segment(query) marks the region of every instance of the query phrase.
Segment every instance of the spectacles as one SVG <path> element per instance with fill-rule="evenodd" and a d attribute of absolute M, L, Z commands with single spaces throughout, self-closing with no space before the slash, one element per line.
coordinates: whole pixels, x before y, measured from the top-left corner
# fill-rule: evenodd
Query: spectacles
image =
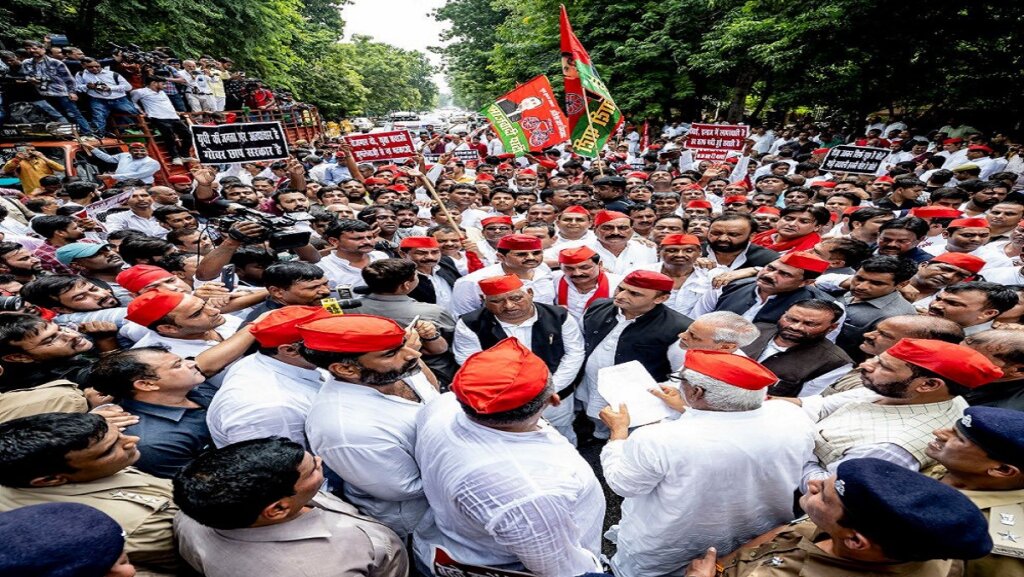
<path fill-rule="evenodd" d="M 500 226 L 496 227 L 485 227 L 483 231 L 492 232 L 507 232 L 513 230 L 512 227 L 504 226 Z"/>

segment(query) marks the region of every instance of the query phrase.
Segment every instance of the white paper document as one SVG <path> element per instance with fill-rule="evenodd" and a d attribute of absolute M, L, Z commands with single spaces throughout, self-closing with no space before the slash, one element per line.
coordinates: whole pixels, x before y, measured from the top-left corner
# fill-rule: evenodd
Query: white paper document
<path fill-rule="evenodd" d="M 630 417 L 630 428 L 657 422 L 678 414 L 675 410 L 669 407 L 659 398 L 649 391 L 657 388 L 658 384 L 638 360 L 599 369 L 597 392 L 617 411 L 620 404 L 626 404 Z"/>

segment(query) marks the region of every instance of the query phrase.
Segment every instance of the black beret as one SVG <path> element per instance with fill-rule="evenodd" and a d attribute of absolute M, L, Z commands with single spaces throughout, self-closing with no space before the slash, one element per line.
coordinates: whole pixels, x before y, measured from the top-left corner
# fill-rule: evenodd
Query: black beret
<path fill-rule="evenodd" d="M 845 508 L 843 525 L 853 528 L 881 546 L 886 556 L 896 561 L 921 561 L 933 559 L 976 559 L 988 554 L 994 546 L 988 531 L 988 524 L 981 512 L 968 498 L 955 489 L 922 474 L 880 459 L 863 458 L 846 460 L 838 466 L 835 488 Z"/>
<path fill-rule="evenodd" d="M 109 572 L 124 550 L 125 538 L 123 530 L 114 519 L 97 509 L 79 503 L 48 503 L 23 507 L 0 514 L 0 577 L 103 577 Z"/>
<path fill-rule="evenodd" d="M 993 407 L 978 406 L 966 408 L 964 415 L 955 425 L 962 435 L 985 451 L 992 459 L 1013 465 L 1024 469 L 1024 412 L 1015 410 Z"/>
<path fill-rule="evenodd" d="M 626 187 L 627 183 L 625 178 L 617 176 L 604 176 L 593 180 L 593 185 L 607 185 L 615 187 L 624 188 Z"/>

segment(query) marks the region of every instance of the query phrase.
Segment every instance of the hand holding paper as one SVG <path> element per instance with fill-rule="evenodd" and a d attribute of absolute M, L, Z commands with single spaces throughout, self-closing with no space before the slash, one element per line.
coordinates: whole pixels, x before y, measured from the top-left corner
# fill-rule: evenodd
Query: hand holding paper
<path fill-rule="evenodd" d="M 651 392 L 653 390 L 660 390 L 659 386 L 639 361 L 630 362 L 600 369 L 598 373 L 598 392 L 613 408 L 623 404 L 628 407 L 629 427 L 636 427 L 660 421 L 673 416 L 677 413 Z"/>

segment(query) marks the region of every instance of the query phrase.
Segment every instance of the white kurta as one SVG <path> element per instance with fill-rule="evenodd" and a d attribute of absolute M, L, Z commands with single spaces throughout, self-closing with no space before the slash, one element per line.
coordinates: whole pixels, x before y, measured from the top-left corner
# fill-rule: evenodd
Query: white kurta
<path fill-rule="evenodd" d="M 538 431 L 522 433 L 503 432 L 474 423 L 463 412 L 452 393 L 447 393 L 421 413 L 417 421 L 416 457 L 422 467 L 423 489 L 433 514 L 433 524 L 424 523 L 414 534 L 414 551 L 418 558 L 429 565 L 434 546 L 444 547 L 457 561 L 490 566 L 521 564 L 538 577 L 570 577 L 600 570 L 598 560 L 605 507 L 604 494 L 591 468 L 568 441 L 542 420 Z"/>
<path fill-rule="evenodd" d="M 567 282 L 567 303 L 563 305 L 557 302 L 559 284 L 564 275 L 563 271 L 554 271 L 552 278 L 552 284 L 554 288 L 555 296 L 555 304 L 566 307 L 569 313 L 577 322 L 581 328 L 583 325 L 583 317 L 586 310 L 586 305 L 598 290 L 596 286 L 591 290 L 586 293 L 580 293 L 572 282 Z M 607 298 L 613 298 L 617 288 L 623 277 L 619 275 L 611 273 L 606 273 L 608 280 L 608 285 L 609 293 Z"/>
<path fill-rule="evenodd" d="M 713 277 L 710 273 L 719 271 L 711 271 L 697 267 L 693 271 L 680 287 L 672 290 L 668 300 L 664 304 L 669 308 L 685 316 L 693 318 L 693 310 L 705 293 L 713 290 L 711 283 Z M 657 272 L 661 272 L 662 262 L 640 266 L 638 270 L 645 270 Z"/>
<path fill-rule="evenodd" d="M 455 318 L 473 311 L 481 307 L 483 295 L 479 287 L 479 281 L 491 277 L 502 276 L 507 274 L 501 264 L 495 264 L 478 270 L 457 279 L 452 290 L 452 295 L 449 310 Z M 534 302 L 546 304 L 554 304 L 554 293 L 551 281 L 551 269 L 543 263 L 533 270 L 533 279 L 521 279 L 524 286 L 532 289 Z"/>
<path fill-rule="evenodd" d="M 625 441 L 609 441 L 600 453 L 606 482 L 614 492 L 625 497 L 618 535 L 618 548 L 611 565 L 618 577 L 651 577 L 680 574 L 690 560 L 703 554 L 710 545 L 716 547 L 721 555 L 732 551 L 750 539 L 793 518 L 793 494 L 799 485 L 804 461 L 813 455 L 813 423 L 797 406 L 787 403 L 767 403 L 754 411 L 724 412 L 687 409 L 679 419 L 639 428 Z"/>
<path fill-rule="evenodd" d="M 328 468 L 342 478 L 344 497 L 366 514 L 382 522 L 403 538 L 412 532 L 428 509 L 423 495 L 419 469 L 413 456 L 416 433 L 415 418 L 422 408 L 440 395 L 421 373 L 404 380 L 424 402 L 415 402 L 391 395 L 385 395 L 369 386 L 344 382 L 331 378 L 324 383 L 307 418 L 306 431 L 311 451 L 321 457 Z"/>
<path fill-rule="evenodd" d="M 631 239 L 624 250 L 617 256 L 608 251 L 601 243 L 595 240 L 588 246 L 600 255 L 602 265 L 606 271 L 621 275 L 625 275 L 643 265 L 657 262 L 657 254 L 655 248 Z"/>
<path fill-rule="evenodd" d="M 359 287 L 367 286 L 362 277 L 362 269 L 352 266 L 348 260 L 338 256 L 335 251 L 322 258 L 317 264 L 323 271 L 332 289 L 338 286 Z M 388 254 L 378 251 L 373 251 L 368 255 L 371 263 L 381 259 L 388 258 Z"/>
<path fill-rule="evenodd" d="M 321 384 L 321 375 L 317 370 L 291 366 L 259 352 L 237 361 L 226 373 L 221 387 L 207 410 L 207 422 L 214 444 L 219 447 L 245 440 L 277 436 L 284 437 L 306 446 L 305 422 Z"/>

